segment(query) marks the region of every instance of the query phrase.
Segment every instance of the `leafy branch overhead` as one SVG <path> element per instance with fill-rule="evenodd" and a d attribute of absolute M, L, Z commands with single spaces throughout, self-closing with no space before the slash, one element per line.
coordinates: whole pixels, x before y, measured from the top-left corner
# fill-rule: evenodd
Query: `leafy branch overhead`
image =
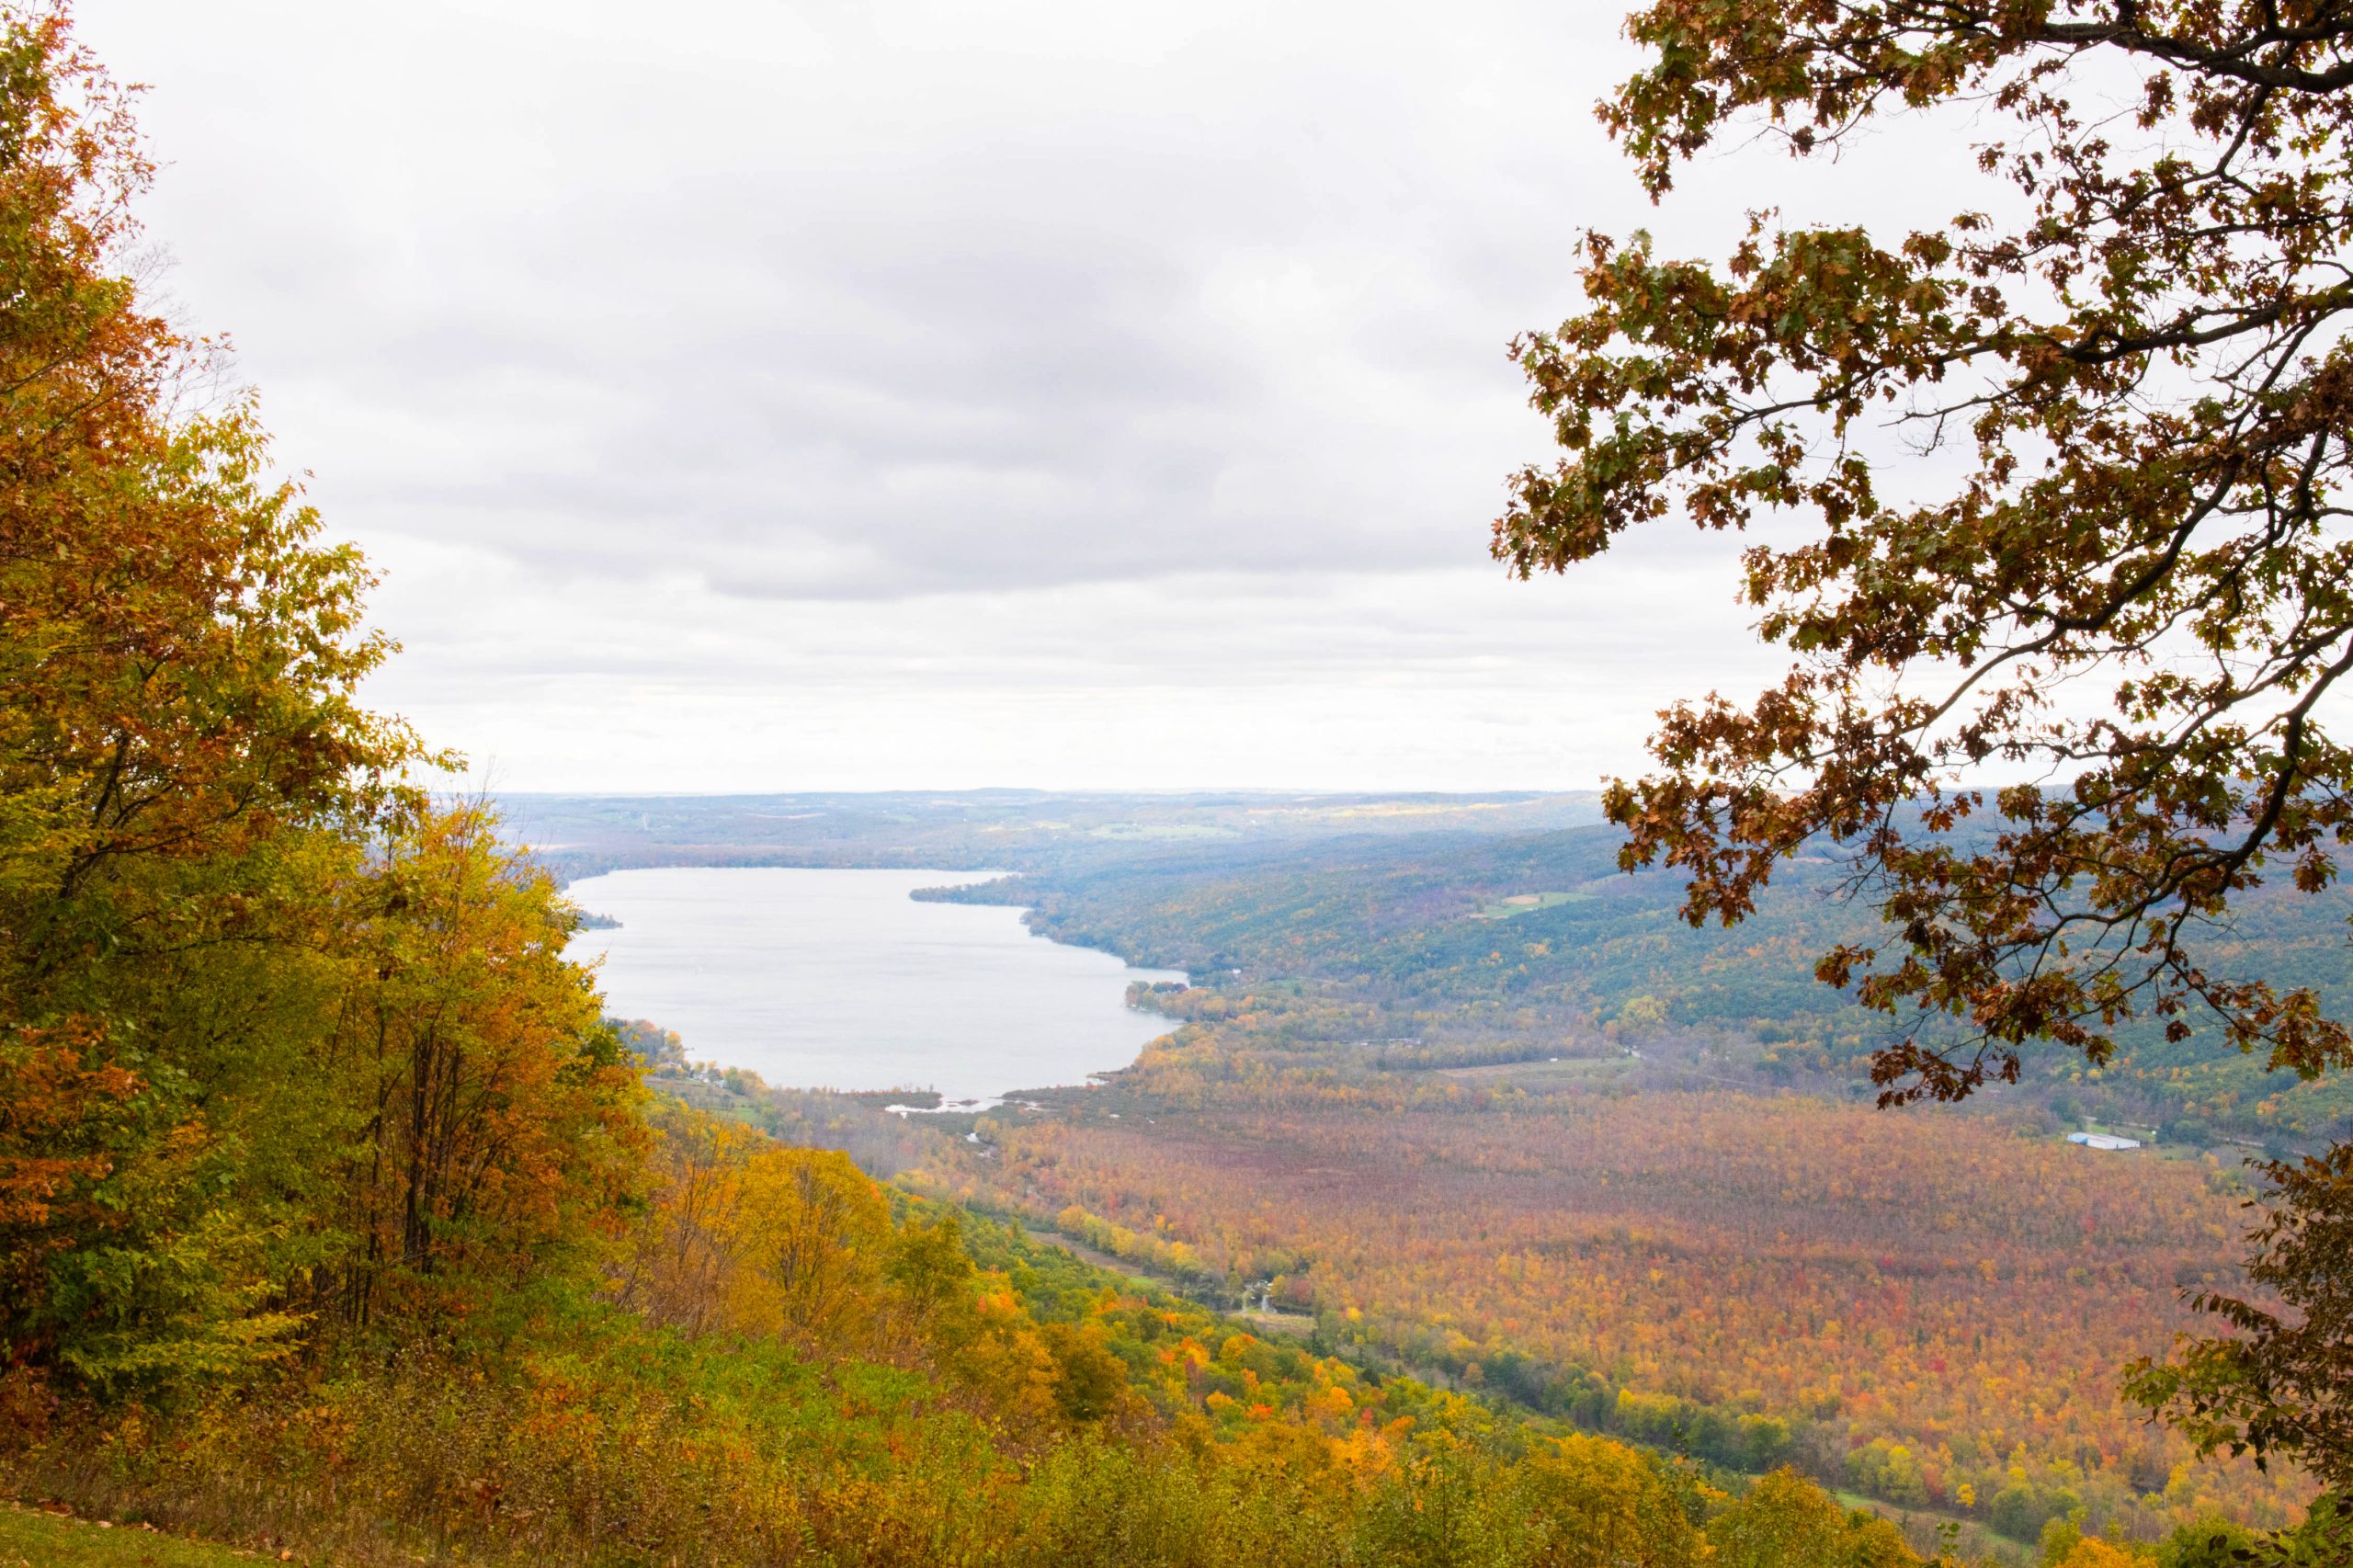
<path fill-rule="evenodd" d="M 1920 233 L 1788 227 L 1758 212 L 1722 265 L 1661 257 L 1647 235 L 1586 240 L 1582 314 L 1514 346 L 1564 456 L 1518 473 L 1492 548 L 1522 576 L 1594 558 L 1624 529 L 1679 512 L 1709 530 L 1783 524 L 1745 551 L 1744 596 L 1792 661 L 1785 679 L 1745 704 L 1714 696 L 1663 713 L 1653 776 L 1609 790 L 1628 867 L 1663 863 L 1688 876 L 1688 919 L 1739 921 L 1779 859 L 1826 835 L 1853 853 L 1850 889 L 1880 903 L 1893 938 L 1828 951 L 1817 972 L 1902 1022 L 1873 1069 L 1886 1100 L 1963 1097 L 1991 1077 L 2014 1078 L 2026 1042 L 2050 1039 L 2103 1063 L 2126 1019 L 2158 1017 L 2175 1039 L 2200 1022 L 2307 1076 L 2353 1061 L 2353 1038 L 2311 993 L 2213 969 L 2201 938 L 2267 879 L 2321 892 L 2353 830 L 2353 756 L 2325 727 L 2331 691 L 2353 665 L 2353 552 L 2341 491 L 2353 449 L 2353 277 L 2343 254 L 2353 227 L 2353 6 L 2330 0 L 2135 4 L 2128 0 L 1660 0 L 1630 22 L 1655 61 L 1601 111 L 1656 197 L 1686 159 L 1758 122 L 1804 158 L 1892 114 L 1963 119 L 1978 134 L 1979 204 Z"/>

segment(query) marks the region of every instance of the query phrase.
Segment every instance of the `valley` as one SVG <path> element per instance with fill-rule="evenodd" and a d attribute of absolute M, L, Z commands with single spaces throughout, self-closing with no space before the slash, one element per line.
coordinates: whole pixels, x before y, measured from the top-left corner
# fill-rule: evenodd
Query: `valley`
<path fill-rule="evenodd" d="M 2182 1290 L 2235 1277 L 2249 1143 L 2293 1146 L 2295 1122 L 2253 1116 L 2215 1125 L 2150 1085 L 2179 1081 L 2129 1056 L 2105 1074 L 2052 1069 L 1961 1110 L 1875 1108 L 1860 1069 L 1871 1025 L 1828 993 L 1782 984 L 1777 960 L 1843 917 L 1800 880 L 1733 948 L 1661 919 L 1663 888 L 1600 869 L 1594 829 L 1533 835 L 1471 829 L 1377 841 L 1344 831 L 1242 851 L 1040 833 L 1016 879 L 924 890 L 924 899 L 1032 901 L 1031 926 L 1190 975 L 1130 990 L 1165 1028 L 1125 1070 L 972 1114 L 911 1118 L 868 1167 L 914 1191 L 1006 1214 L 1231 1311 L 1263 1294 L 1324 1353 L 1425 1377 L 1537 1414 L 1754 1473 L 1785 1463 L 1880 1505 L 1962 1521 L 1994 1551 L 2074 1514 L 2128 1537 L 2218 1511 L 2259 1523 L 2290 1519 L 2309 1493 L 2294 1474 L 2197 1460 L 2120 1399 L 2121 1369 L 2196 1324 Z M 2120 1156 L 2063 1141 L 2091 1112 L 2150 1121 L 2155 1147 Z M 1519 903 L 1500 889 L 1568 867 L 1580 893 Z M 2257 1098 L 2326 1113 L 2291 1081 Z M 2245 1074 L 2233 1052 L 2199 1058 L 2200 1072 Z"/>

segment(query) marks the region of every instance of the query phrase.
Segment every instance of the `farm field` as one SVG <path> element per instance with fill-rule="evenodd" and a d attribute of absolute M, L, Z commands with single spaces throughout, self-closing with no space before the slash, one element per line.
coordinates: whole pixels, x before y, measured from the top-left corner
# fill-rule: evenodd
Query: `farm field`
<path fill-rule="evenodd" d="M 1480 910 L 1477 917 L 1486 919 L 1504 919 L 1591 899 L 1591 893 L 1573 892 L 1540 892 L 1509 895 L 1489 903 Z"/>

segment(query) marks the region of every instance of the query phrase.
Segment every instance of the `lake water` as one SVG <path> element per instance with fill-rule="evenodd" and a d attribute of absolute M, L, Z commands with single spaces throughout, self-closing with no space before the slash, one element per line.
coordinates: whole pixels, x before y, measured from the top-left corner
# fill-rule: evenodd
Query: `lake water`
<path fill-rule="evenodd" d="M 1015 908 L 913 902 L 913 889 L 985 881 L 984 875 L 916 870 L 741 869 L 667 869 L 620 871 L 574 882 L 567 892 L 583 909 L 620 921 L 620 929 L 581 931 L 571 951 L 583 959 L 604 955 L 600 980 L 612 1015 L 650 1020 L 680 1035 L 688 1058 L 752 1069 L 772 1085 L 846 1089 L 935 1088 L 949 1100 L 997 1097 L 1014 1090 L 1085 1082 L 1089 1074 L 1122 1068 L 1171 1024 L 1124 1006 L 1131 981 L 1184 980 L 1182 973 L 1135 969 L 1104 952 L 1056 944 L 1029 933 Z"/>

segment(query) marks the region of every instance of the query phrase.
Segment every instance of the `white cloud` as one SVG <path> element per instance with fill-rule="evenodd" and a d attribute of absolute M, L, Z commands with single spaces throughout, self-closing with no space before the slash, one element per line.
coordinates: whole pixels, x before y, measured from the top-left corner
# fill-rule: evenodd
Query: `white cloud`
<path fill-rule="evenodd" d="M 716 594 L 684 574 L 640 584 L 581 578 L 551 596 L 531 582 L 530 569 L 493 551 L 444 545 L 402 545 L 391 560 L 384 618 L 404 629 L 411 650 L 378 685 L 381 701 L 435 718 L 435 736 L 464 749 L 488 781 L 513 789 L 727 790 L 978 786 L 1010 781 L 1061 787 L 1152 788 L 1243 782 L 1296 788 L 1588 787 L 1635 760 L 1654 709 L 1740 662 L 1745 622 L 1721 597 L 1685 593 L 1681 563 L 1611 562 L 1578 580 L 1516 585 L 1484 571 L 1353 574 L 1303 581 L 1248 574 L 1198 575 L 877 599 L 763 600 Z"/>
<path fill-rule="evenodd" d="M 410 650 L 375 693 L 525 788 L 747 788 L 912 783 L 1582 784 L 1633 765 L 1647 713 L 1676 694 L 1754 681 L 1722 548 L 1675 538 L 1571 585 L 1510 586 L 1483 559 L 1506 472 L 1544 451 L 1503 344 L 1571 310 L 1580 228 L 1654 226 L 1673 247 L 1720 250 L 1772 153 L 1707 165 L 1669 209 L 1648 210 L 1590 107 L 1631 63 L 1608 6 L 1076 5 L 424 3 L 367 9 L 278 0 L 84 0 L 83 31 L 122 76 L 154 84 L 142 117 L 165 167 L 149 213 L 192 324 L 232 328 L 288 460 L 313 470 L 320 503 L 394 574 L 379 612 Z M 1917 148 L 1865 150 L 1792 186 L 1798 210 L 1930 200 Z"/>

